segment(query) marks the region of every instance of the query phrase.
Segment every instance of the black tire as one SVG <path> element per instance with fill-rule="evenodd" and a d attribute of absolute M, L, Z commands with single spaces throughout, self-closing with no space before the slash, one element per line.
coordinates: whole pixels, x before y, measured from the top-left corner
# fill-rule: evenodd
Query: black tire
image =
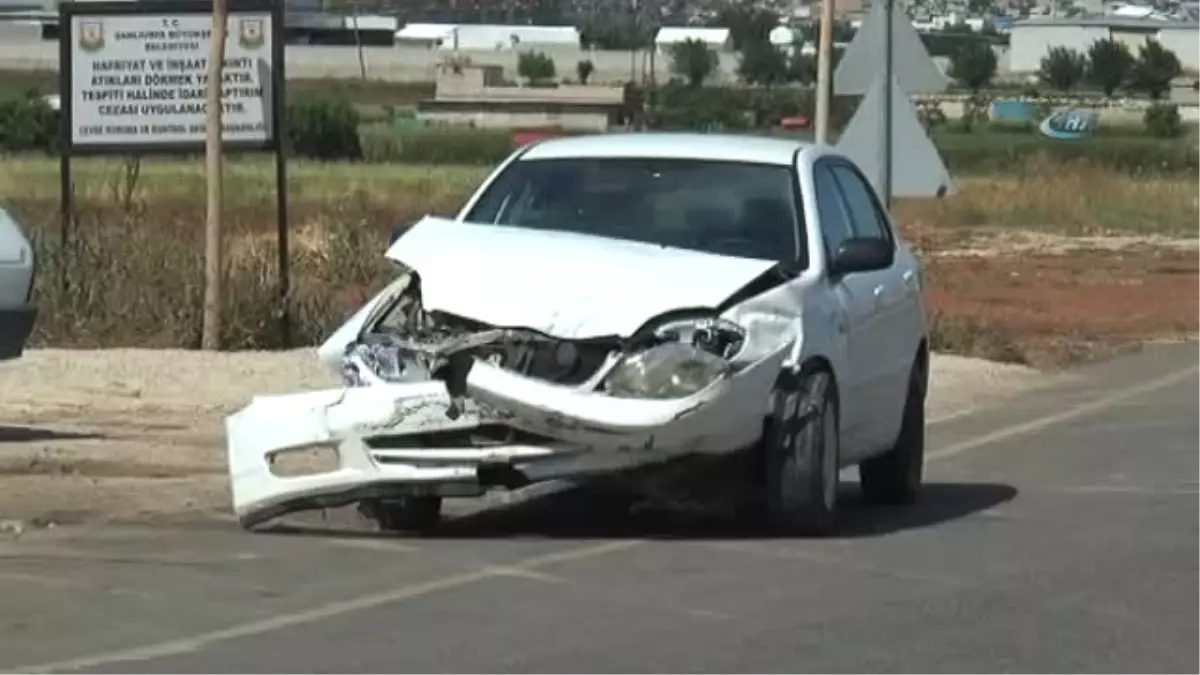
<path fill-rule="evenodd" d="M 832 532 L 835 524 L 839 467 L 838 411 L 830 374 L 824 371 L 814 371 L 801 374 L 783 373 L 776 386 L 772 414 L 768 419 L 763 441 L 765 468 L 765 498 L 769 523 L 773 528 L 804 536 L 822 536 Z"/>
<path fill-rule="evenodd" d="M 879 504 L 900 505 L 911 503 L 916 499 L 922 485 L 925 448 L 925 403 L 923 374 L 918 366 L 914 368 L 908 387 L 901 428 L 894 447 L 886 453 L 862 462 L 859 467 L 860 484 L 863 497 L 866 501 Z"/>
<path fill-rule="evenodd" d="M 363 500 L 358 507 L 360 514 L 374 521 L 381 532 L 410 532 L 423 534 L 431 532 L 440 523 L 442 504 L 442 496 L 421 496 Z"/>

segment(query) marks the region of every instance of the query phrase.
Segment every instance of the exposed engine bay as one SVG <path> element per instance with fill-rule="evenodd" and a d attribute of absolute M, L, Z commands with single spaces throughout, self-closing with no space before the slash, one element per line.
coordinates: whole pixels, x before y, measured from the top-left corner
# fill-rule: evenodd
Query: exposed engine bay
<path fill-rule="evenodd" d="M 454 417 L 461 407 L 467 373 L 477 360 L 529 378 L 588 391 L 598 391 L 613 396 L 658 397 L 673 396 L 683 380 L 701 378 L 705 383 L 736 372 L 736 357 L 745 345 L 745 331 L 735 323 L 718 318 L 683 318 L 662 323 L 624 339 L 615 336 L 580 339 L 561 339 L 530 328 L 495 327 L 440 311 L 426 311 L 421 303 L 420 278 L 414 272 L 394 302 L 369 315 L 357 340 L 347 346 L 341 375 L 347 386 L 368 386 L 372 384 L 437 380 L 445 382 L 452 401 L 448 415 Z M 681 355 L 669 361 L 680 369 L 669 376 L 672 381 L 647 389 L 631 380 L 646 380 L 645 363 L 637 355 L 684 349 L 703 363 L 693 363 Z"/>

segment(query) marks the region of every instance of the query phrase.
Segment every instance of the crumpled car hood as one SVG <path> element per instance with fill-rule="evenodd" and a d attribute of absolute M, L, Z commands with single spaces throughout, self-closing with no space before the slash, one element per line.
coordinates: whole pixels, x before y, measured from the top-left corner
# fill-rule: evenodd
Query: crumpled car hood
<path fill-rule="evenodd" d="M 648 320 L 671 309 L 716 306 L 776 264 L 772 261 L 731 257 L 615 239 L 560 232 L 465 223 L 427 216 L 395 241 L 386 256 L 415 270 L 421 279 L 422 300 L 426 309 L 446 312 L 492 325 L 530 328 L 565 339 L 631 334 Z"/>

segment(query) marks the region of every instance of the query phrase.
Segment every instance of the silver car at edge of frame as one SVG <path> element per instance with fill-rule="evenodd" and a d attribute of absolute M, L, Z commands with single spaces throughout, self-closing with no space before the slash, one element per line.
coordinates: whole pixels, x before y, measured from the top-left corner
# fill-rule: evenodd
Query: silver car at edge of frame
<path fill-rule="evenodd" d="M 535 142 L 516 151 L 488 177 L 454 218 L 426 217 L 395 239 L 385 255 L 399 265 L 397 280 L 361 307 L 317 352 L 345 381 L 338 389 L 259 397 L 225 420 L 234 510 L 246 528 L 291 511 L 356 504 L 384 530 L 429 531 L 439 520 L 443 498 L 472 496 L 557 479 L 575 480 L 656 466 L 680 458 L 746 455 L 758 470 L 728 477 L 730 481 L 751 481 L 763 521 L 790 533 L 818 535 L 834 531 L 839 469 L 857 464 L 865 498 L 895 505 L 913 500 L 921 485 L 929 356 L 920 267 L 867 180 L 853 162 L 831 149 L 782 139 L 655 132 L 574 137 Z M 271 467 L 284 454 L 317 449 L 336 452 L 337 468 L 302 475 L 277 476 Z"/>
<path fill-rule="evenodd" d="M 38 311 L 33 301 L 36 266 L 34 252 L 20 225 L 4 208 L 0 207 L 0 361 L 15 359 L 21 356 L 32 332 Z"/>

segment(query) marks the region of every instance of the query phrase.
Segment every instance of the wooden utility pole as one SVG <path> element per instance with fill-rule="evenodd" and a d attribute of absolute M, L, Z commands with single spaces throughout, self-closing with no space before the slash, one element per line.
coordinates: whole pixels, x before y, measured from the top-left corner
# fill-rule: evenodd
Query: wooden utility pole
<path fill-rule="evenodd" d="M 352 15 L 354 22 L 354 35 L 361 78 L 364 82 L 367 78 L 367 70 L 363 46 L 360 29 L 360 10 L 358 0 L 351 0 L 350 4 L 352 11 Z"/>
<path fill-rule="evenodd" d="M 222 219 L 223 197 L 222 126 L 222 102 L 221 98 L 227 27 L 227 11 L 226 0 L 213 0 L 212 40 L 207 72 L 206 142 L 205 146 L 207 187 L 205 249 L 205 284 L 202 332 L 202 350 L 216 350 L 220 348 L 222 296 Z"/>
<path fill-rule="evenodd" d="M 815 112 L 815 142 L 819 144 L 828 144 L 828 134 L 832 89 L 833 28 L 835 9 L 833 0 L 822 0 L 817 50 L 817 72 Z"/>

